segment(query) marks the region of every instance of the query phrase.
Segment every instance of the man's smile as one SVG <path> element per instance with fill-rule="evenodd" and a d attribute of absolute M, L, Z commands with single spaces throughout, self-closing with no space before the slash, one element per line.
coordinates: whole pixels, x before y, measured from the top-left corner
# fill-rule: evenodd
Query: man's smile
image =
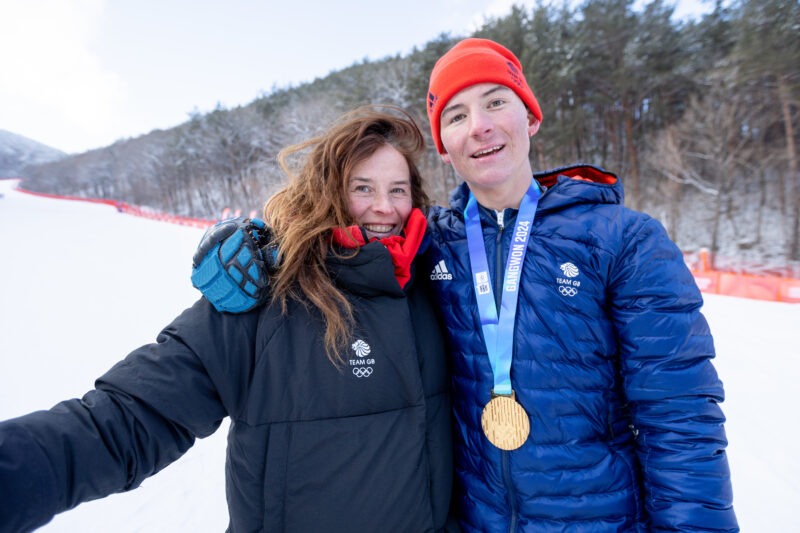
<path fill-rule="evenodd" d="M 506 145 L 498 145 L 494 146 L 478 151 L 471 155 L 472 158 L 480 158 L 488 156 L 498 152 L 503 149 Z"/>

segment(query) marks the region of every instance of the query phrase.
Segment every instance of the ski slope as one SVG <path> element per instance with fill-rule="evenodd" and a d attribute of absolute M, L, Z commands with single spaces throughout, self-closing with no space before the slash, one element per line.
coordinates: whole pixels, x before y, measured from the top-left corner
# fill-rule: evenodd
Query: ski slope
<path fill-rule="evenodd" d="M 51 407 L 60 400 L 80 396 L 93 385 L 93 380 L 136 347 L 153 341 L 159 330 L 199 296 L 189 282 L 191 257 L 203 231 L 119 214 L 109 206 L 34 197 L 12 190 L 13 182 L 0 180 L 0 363 L 0 420 Z M 800 384 L 800 305 L 755 301 L 706 294 L 704 310 L 714 334 L 718 355 L 715 364 L 726 388 L 725 412 L 736 510 L 743 532 L 800 532 L 800 522 L 793 507 L 800 501 L 800 459 L 794 450 L 800 436 L 794 391 Z M 214 435 L 198 442 L 184 457 L 131 492 L 87 503 L 60 515 L 38 531 L 49 532 L 223 532 L 228 524 L 224 485 L 225 442 L 227 422 Z"/>

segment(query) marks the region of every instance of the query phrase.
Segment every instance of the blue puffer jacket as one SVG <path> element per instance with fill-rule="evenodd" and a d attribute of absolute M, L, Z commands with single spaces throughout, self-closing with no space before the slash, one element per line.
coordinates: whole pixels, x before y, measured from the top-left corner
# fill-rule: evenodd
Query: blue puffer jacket
<path fill-rule="evenodd" d="M 431 279 L 444 314 L 453 358 L 457 477 L 460 486 L 457 504 L 465 531 L 498 532 L 739 531 L 733 509 L 722 412 L 723 388 L 710 361 L 714 354 L 712 338 L 700 310 L 702 299 L 679 251 L 656 220 L 621 206 L 623 191 L 616 177 L 597 168 L 584 166 L 544 172 L 533 176 L 547 188 L 539 203 L 525 259 L 515 329 L 512 386 L 531 420 L 531 434 L 521 448 L 506 453 L 491 445 L 481 431 L 481 412 L 489 399 L 494 380 L 484 344 L 472 284 L 463 213 L 469 194 L 464 183 L 452 193 L 450 210 L 440 208 L 430 215 L 434 248 Z M 481 206 L 483 233 L 495 295 L 498 295 L 517 211 L 507 208 L 501 217 Z M 591 181 L 569 178 L 577 174 Z"/>

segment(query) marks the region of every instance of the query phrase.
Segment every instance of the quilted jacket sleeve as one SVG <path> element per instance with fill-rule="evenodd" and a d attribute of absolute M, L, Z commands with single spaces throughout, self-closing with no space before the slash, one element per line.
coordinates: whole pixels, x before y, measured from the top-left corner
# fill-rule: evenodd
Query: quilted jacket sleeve
<path fill-rule="evenodd" d="M 28 531 L 49 521 L 55 514 L 87 501 L 135 488 L 144 480 L 180 457 L 194 442 L 194 438 L 209 436 L 218 426 L 227 412 L 205 360 L 228 334 L 241 333 L 237 325 L 249 319 L 221 315 L 213 311 L 205 300 L 185 312 L 158 335 L 157 342 L 135 350 L 96 382 L 96 388 L 81 398 L 64 401 L 47 411 L 40 411 L 0 423 L 0 533 Z M 235 349 L 249 343 L 245 334 L 229 347 Z"/>
<path fill-rule="evenodd" d="M 725 419 L 719 405 L 724 397 L 722 385 L 711 363 L 714 353 L 713 341 L 706 321 L 700 312 L 702 298 L 680 252 L 657 221 L 644 217 L 635 219 L 627 225 L 628 237 L 611 276 L 610 293 L 612 312 L 620 346 L 622 378 L 637 436 L 637 452 L 643 473 L 645 505 L 652 531 L 739 531 L 732 505 L 732 492 L 725 448 L 727 444 L 723 424 Z"/>

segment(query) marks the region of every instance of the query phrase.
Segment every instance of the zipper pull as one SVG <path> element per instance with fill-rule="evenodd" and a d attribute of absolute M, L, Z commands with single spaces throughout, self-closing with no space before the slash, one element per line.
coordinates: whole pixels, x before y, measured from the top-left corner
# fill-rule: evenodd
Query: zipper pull
<path fill-rule="evenodd" d="M 498 225 L 500 230 L 504 230 L 504 211 L 506 210 L 502 209 L 504 210 L 495 210 Z"/>

